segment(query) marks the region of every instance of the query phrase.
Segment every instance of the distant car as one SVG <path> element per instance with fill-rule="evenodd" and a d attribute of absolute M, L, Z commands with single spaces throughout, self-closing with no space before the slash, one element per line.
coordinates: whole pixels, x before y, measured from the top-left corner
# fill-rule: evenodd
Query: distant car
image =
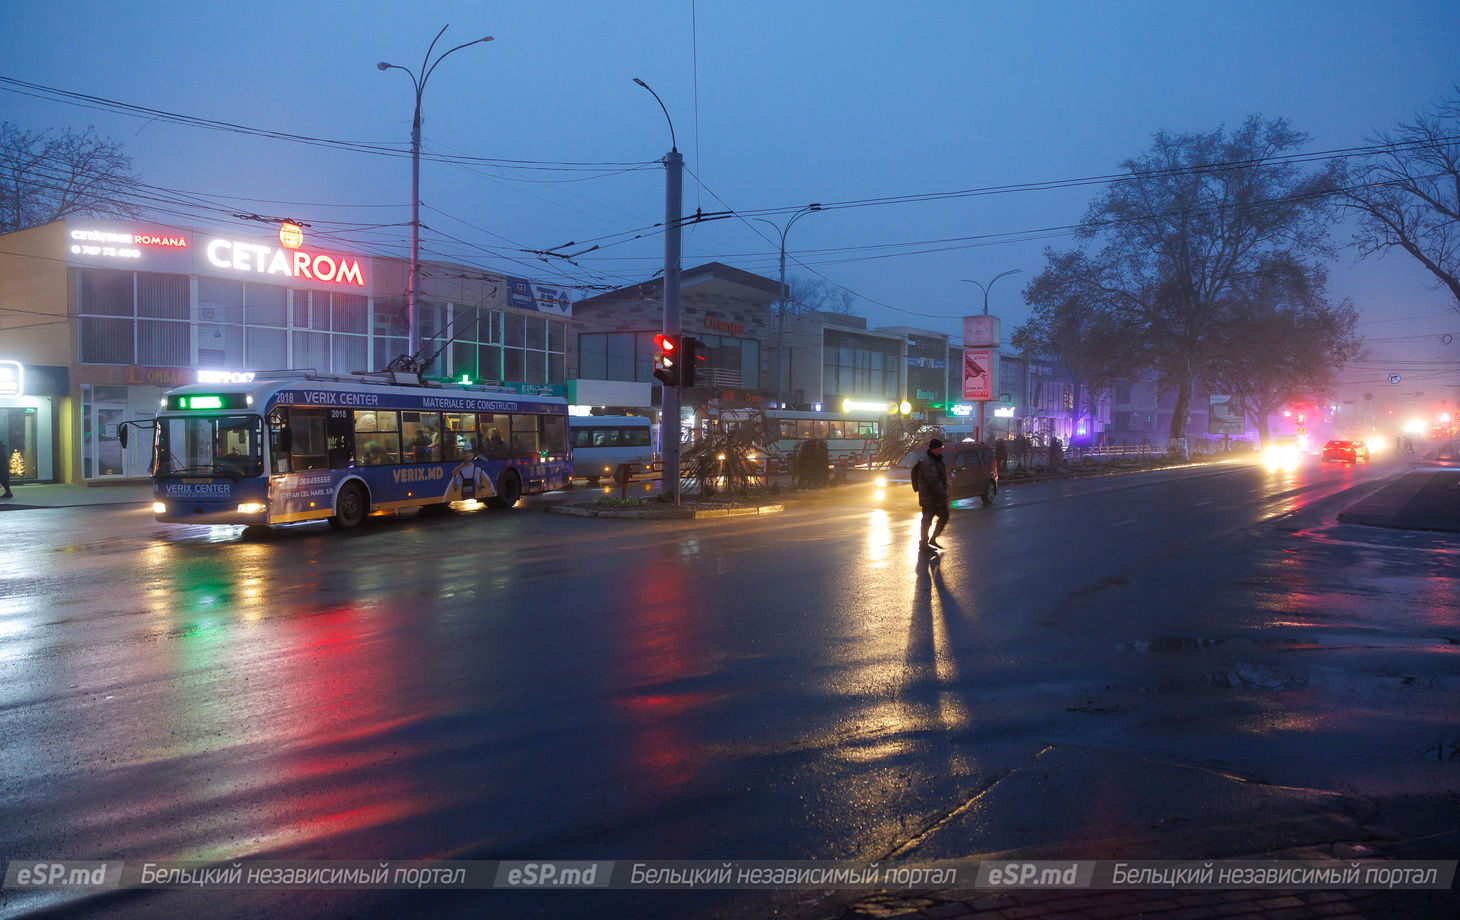
<path fill-rule="evenodd" d="M 1361 441 L 1343 440 L 1331 440 L 1324 445 L 1322 453 L 1322 462 L 1341 462 L 1356 463 L 1360 461 L 1368 462 L 1370 458 L 1370 452 L 1366 443 Z"/>
<path fill-rule="evenodd" d="M 998 473 L 992 448 L 981 442 L 969 440 L 958 442 L 946 442 L 943 449 L 943 458 L 948 471 L 951 501 L 978 496 L 986 504 L 991 504 L 998 490 Z M 926 455 L 926 450 L 920 449 L 912 451 L 878 478 L 878 487 L 905 488 L 911 498 L 910 475 L 912 467 Z"/>

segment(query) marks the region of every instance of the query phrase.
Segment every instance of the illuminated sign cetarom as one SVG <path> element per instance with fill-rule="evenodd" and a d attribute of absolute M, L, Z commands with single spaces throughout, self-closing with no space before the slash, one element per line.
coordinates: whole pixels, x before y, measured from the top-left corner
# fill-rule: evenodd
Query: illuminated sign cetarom
<path fill-rule="evenodd" d="M 206 255 L 212 265 L 221 269 L 272 275 L 282 274 L 288 277 L 364 287 L 365 281 L 359 261 L 346 256 L 337 257 L 325 254 L 313 254 L 299 249 L 288 250 L 260 244 L 215 238 L 206 243 Z"/>

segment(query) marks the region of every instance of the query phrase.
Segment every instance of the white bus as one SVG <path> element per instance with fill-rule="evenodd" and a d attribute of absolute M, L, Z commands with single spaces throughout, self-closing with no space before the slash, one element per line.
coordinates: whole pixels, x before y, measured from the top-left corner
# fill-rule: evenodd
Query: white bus
<path fill-rule="evenodd" d="M 842 462 L 854 466 L 866 463 L 875 450 L 887 415 L 874 411 L 828 412 L 770 409 L 763 411 L 766 421 L 775 425 L 778 436 L 770 448 L 771 458 L 781 463 L 788 462 L 793 452 L 808 440 L 818 439 L 826 441 L 829 460 L 833 463 Z M 727 409 L 709 424 L 736 424 L 749 420 L 754 414 L 752 410 Z"/>
<path fill-rule="evenodd" d="M 602 478 L 612 478 L 620 464 L 631 464 L 635 476 L 650 472 L 655 458 L 653 426 L 650 419 L 636 416 L 569 416 L 572 457 L 572 477 L 585 478 L 590 486 L 596 486 Z"/>

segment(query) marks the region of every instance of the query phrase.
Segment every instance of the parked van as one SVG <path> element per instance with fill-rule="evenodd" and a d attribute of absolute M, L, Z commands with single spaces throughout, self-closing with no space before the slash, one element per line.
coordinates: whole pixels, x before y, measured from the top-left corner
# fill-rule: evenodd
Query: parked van
<path fill-rule="evenodd" d="M 992 448 L 981 441 L 966 440 L 958 442 L 944 442 L 943 459 L 949 475 L 950 501 L 979 496 L 985 505 L 992 503 L 998 490 L 998 472 Z M 887 470 L 880 479 L 879 485 L 885 484 L 890 489 L 903 488 L 911 495 L 910 478 L 912 467 L 926 456 L 926 445 L 921 445 Z"/>

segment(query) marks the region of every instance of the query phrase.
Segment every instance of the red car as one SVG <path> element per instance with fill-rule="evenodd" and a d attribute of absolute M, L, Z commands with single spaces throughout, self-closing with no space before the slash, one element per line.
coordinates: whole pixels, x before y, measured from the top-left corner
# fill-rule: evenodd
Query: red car
<path fill-rule="evenodd" d="M 1325 463 L 1329 461 L 1355 463 L 1361 461 L 1368 462 L 1370 458 L 1369 448 L 1363 441 L 1337 440 L 1331 440 L 1325 444 L 1322 453 L 1322 459 Z"/>

